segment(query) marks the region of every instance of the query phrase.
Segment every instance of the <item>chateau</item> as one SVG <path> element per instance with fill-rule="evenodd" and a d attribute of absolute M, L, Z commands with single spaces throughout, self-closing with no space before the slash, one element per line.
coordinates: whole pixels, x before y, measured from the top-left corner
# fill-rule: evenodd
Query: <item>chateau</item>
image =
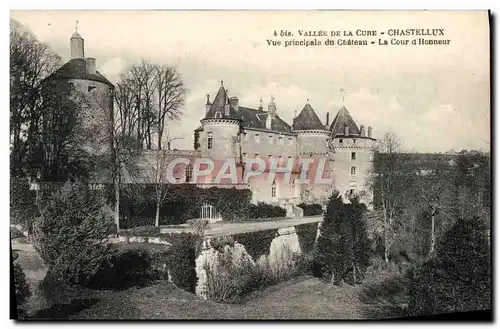
<path fill-rule="evenodd" d="M 200 110 L 200 126 L 194 132 L 195 150 L 159 151 L 167 153 L 173 167 L 174 183 L 195 183 L 201 186 L 212 186 L 250 188 L 253 193 L 253 202 L 264 202 L 288 206 L 302 203 L 324 203 L 335 189 L 347 199 L 348 195 L 357 194 L 369 205 L 373 197 L 366 187 L 366 179 L 373 160 L 373 149 L 375 140 L 372 136 L 372 128 L 357 125 L 345 106 L 340 106 L 331 124 L 327 112 L 326 121 L 322 122 L 308 101 L 290 125 L 279 117 L 280 110 L 272 96 L 265 109 L 262 103 L 255 109 L 240 104 L 238 97 L 231 97 L 222 80 L 214 99 L 207 95 L 205 108 Z M 113 115 L 113 97 L 114 87 L 96 68 L 96 59 L 84 57 L 84 40 L 76 31 L 71 38 L 71 59 L 49 78 L 68 81 L 80 92 L 88 95 L 101 106 L 94 107 L 106 113 L 92 113 L 93 122 L 102 122 L 105 117 Z M 232 160 L 237 171 L 237 182 L 226 177 L 215 181 L 216 173 L 228 159 Z M 245 176 L 246 172 L 258 161 L 267 164 L 263 175 Z M 144 149 L 145 158 L 150 160 L 142 162 L 144 171 L 150 171 L 153 157 L 158 151 Z M 211 159 L 215 167 L 213 173 L 201 175 L 204 159 Z M 280 172 L 283 168 L 287 168 L 289 177 L 285 180 Z M 102 126 L 101 133 L 106 133 L 106 129 Z M 102 146 L 102 151 L 110 148 Z"/>

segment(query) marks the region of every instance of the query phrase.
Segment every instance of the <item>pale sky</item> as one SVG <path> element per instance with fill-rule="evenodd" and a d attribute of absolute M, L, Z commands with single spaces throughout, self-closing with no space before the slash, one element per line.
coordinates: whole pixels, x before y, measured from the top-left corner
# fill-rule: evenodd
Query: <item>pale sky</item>
<path fill-rule="evenodd" d="M 85 40 L 85 56 L 97 58 L 97 69 L 113 83 L 118 81 L 120 73 L 143 58 L 155 62 L 176 65 L 190 91 L 181 121 L 170 126 L 170 135 L 186 137 L 172 146 L 181 149 L 193 149 L 193 132 L 206 112 L 204 106 L 207 92 L 214 98 L 222 79 L 231 96 L 239 96 L 241 106 L 257 108 L 261 95 L 265 106 L 273 94 L 279 115 L 290 124 L 295 112 L 300 112 L 307 99 L 323 122 L 328 111 L 332 120 L 340 105 L 340 88 L 346 88 L 345 104 L 358 125 L 373 126 L 374 137 L 378 138 L 388 131 L 396 133 L 402 139 L 406 149 L 424 152 L 443 152 L 453 149 L 490 149 L 490 76 L 489 31 L 487 12 L 344 12 L 332 11 L 244 12 L 214 11 L 193 12 L 171 11 L 13 11 L 10 16 L 32 31 L 40 41 L 47 43 L 67 61 L 70 56 L 69 39 L 75 28 L 75 20 L 79 21 L 79 32 Z M 452 40 L 448 46 L 405 46 L 298 47 L 288 48 L 267 46 L 266 39 L 279 39 L 272 36 L 274 30 L 290 30 L 299 41 L 298 30 L 376 30 L 379 36 L 366 39 L 378 42 L 379 38 L 391 40 L 387 35 L 387 29 L 408 29 L 412 28 L 444 29 L 445 35 L 436 38 Z M 408 36 L 402 39 L 421 38 Z"/>

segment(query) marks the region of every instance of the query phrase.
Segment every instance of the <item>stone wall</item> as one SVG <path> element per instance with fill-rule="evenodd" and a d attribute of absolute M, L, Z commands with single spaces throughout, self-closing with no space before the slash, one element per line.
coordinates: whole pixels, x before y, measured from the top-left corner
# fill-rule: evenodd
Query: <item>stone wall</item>
<path fill-rule="evenodd" d="M 227 252 L 231 252 L 233 261 L 238 265 L 245 261 L 249 262 L 253 266 L 269 266 L 272 272 L 279 270 L 281 268 L 289 268 L 289 266 L 293 266 L 296 256 L 302 255 L 304 251 L 304 246 L 302 246 L 295 226 L 291 226 L 272 230 L 266 230 L 233 235 L 231 236 L 205 239 L 200 255 L 196 258 L 196 269 L 197 279 L 196 294 L 206 299 L 206 291 L 207 277 L 206 268 L 209 267 L 213 273 L 217 273 L 217 266 L 219 258 Z M 255 234 L 260 233 L 267 235 L 271 234 L 271 238 L 266 241 L 256 239 L 249 242 L 256 245 L 250 246 L 248 240 L 244 243 L 242 237 L 245 234 Z M 260 255 L 253 250 L 246 250 L 251 247 L 264 248 L 265 252 Z M 316 229 L 316 234 L 309 238 L 317 239 L 318 229 Z M 318 225 L 318 223 L 310 223 L 305 225 Z M 310 242 L 314 245 L 314 240 Z"/>

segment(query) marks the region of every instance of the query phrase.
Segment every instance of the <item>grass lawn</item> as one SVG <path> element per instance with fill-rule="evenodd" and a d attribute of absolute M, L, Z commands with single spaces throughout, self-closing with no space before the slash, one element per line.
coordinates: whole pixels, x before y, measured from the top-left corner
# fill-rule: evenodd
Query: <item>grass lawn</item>
<path fill-rule="evenodd" d="M 19 256 L 17 261 L 23 268 L 27 276 L 33 295 L 28 302 L 28 313 L 34 318 L 85 319 L 355 319 L 378 318 L 382 316 L 395 316 L 399 315 L 385 301 L 373 295 L 371 289 L 373 282 L 357 286 L 346 285 L 339 287 L 331 286 L 311 276 L 305 276 L 264 289 L 253 294 L 242 304 L 220 304 L 210 301 L 203 300 L 197 296 L 175 287 L 171 284 L 163 281 L 144 287 L 136 287 L 120 291 L 101 291 L 78 287 L 62 287 L 43 293 L 38 288 L 38 283 L 44 278 L 46 270 L 39 256 L 33 251 L 18 250 Z"/>

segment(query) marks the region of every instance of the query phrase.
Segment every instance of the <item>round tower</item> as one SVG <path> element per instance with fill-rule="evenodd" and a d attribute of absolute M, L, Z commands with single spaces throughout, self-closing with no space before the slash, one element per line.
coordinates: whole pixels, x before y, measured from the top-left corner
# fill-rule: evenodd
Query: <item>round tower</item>
<path fill-rule="evenodd" d="M 368 184 L 368 176 L 372 167 L 375 140 L 372 136 L 372 130 L 369 126 L 367 135 L 365 132 L 365 128 L 362 124 L 359 129 L 358 127 L 346 108 L 343 104 L 337 114 L 330 127 L 330 132 L 331 144 L 333 148 L 335 165 L 334 176 L 335 188 L 347 202 L 350 196 L 358 195 L 367 206 L 371 207 L 373 200 L 373 194 Z"/>
<path fill-rule="evenodd" d="M 228 158 L 236 158 L 239 156 L 238 141 L 238 137 L 240 130 L 240 121 L 237 117 L 238 102 L 237 99 L 232 98 L 232 105 L 228 95 L 228 91 L 224 87 L 222 80 L 221 85 L 214 100 L 210 104 L 208 96 L 205 112 L 206 112 L 205 118 L 201 120 L 202 130 L 199 135 L 199 139 L 201 156 L 207 158 L 224 160 Z"/>

